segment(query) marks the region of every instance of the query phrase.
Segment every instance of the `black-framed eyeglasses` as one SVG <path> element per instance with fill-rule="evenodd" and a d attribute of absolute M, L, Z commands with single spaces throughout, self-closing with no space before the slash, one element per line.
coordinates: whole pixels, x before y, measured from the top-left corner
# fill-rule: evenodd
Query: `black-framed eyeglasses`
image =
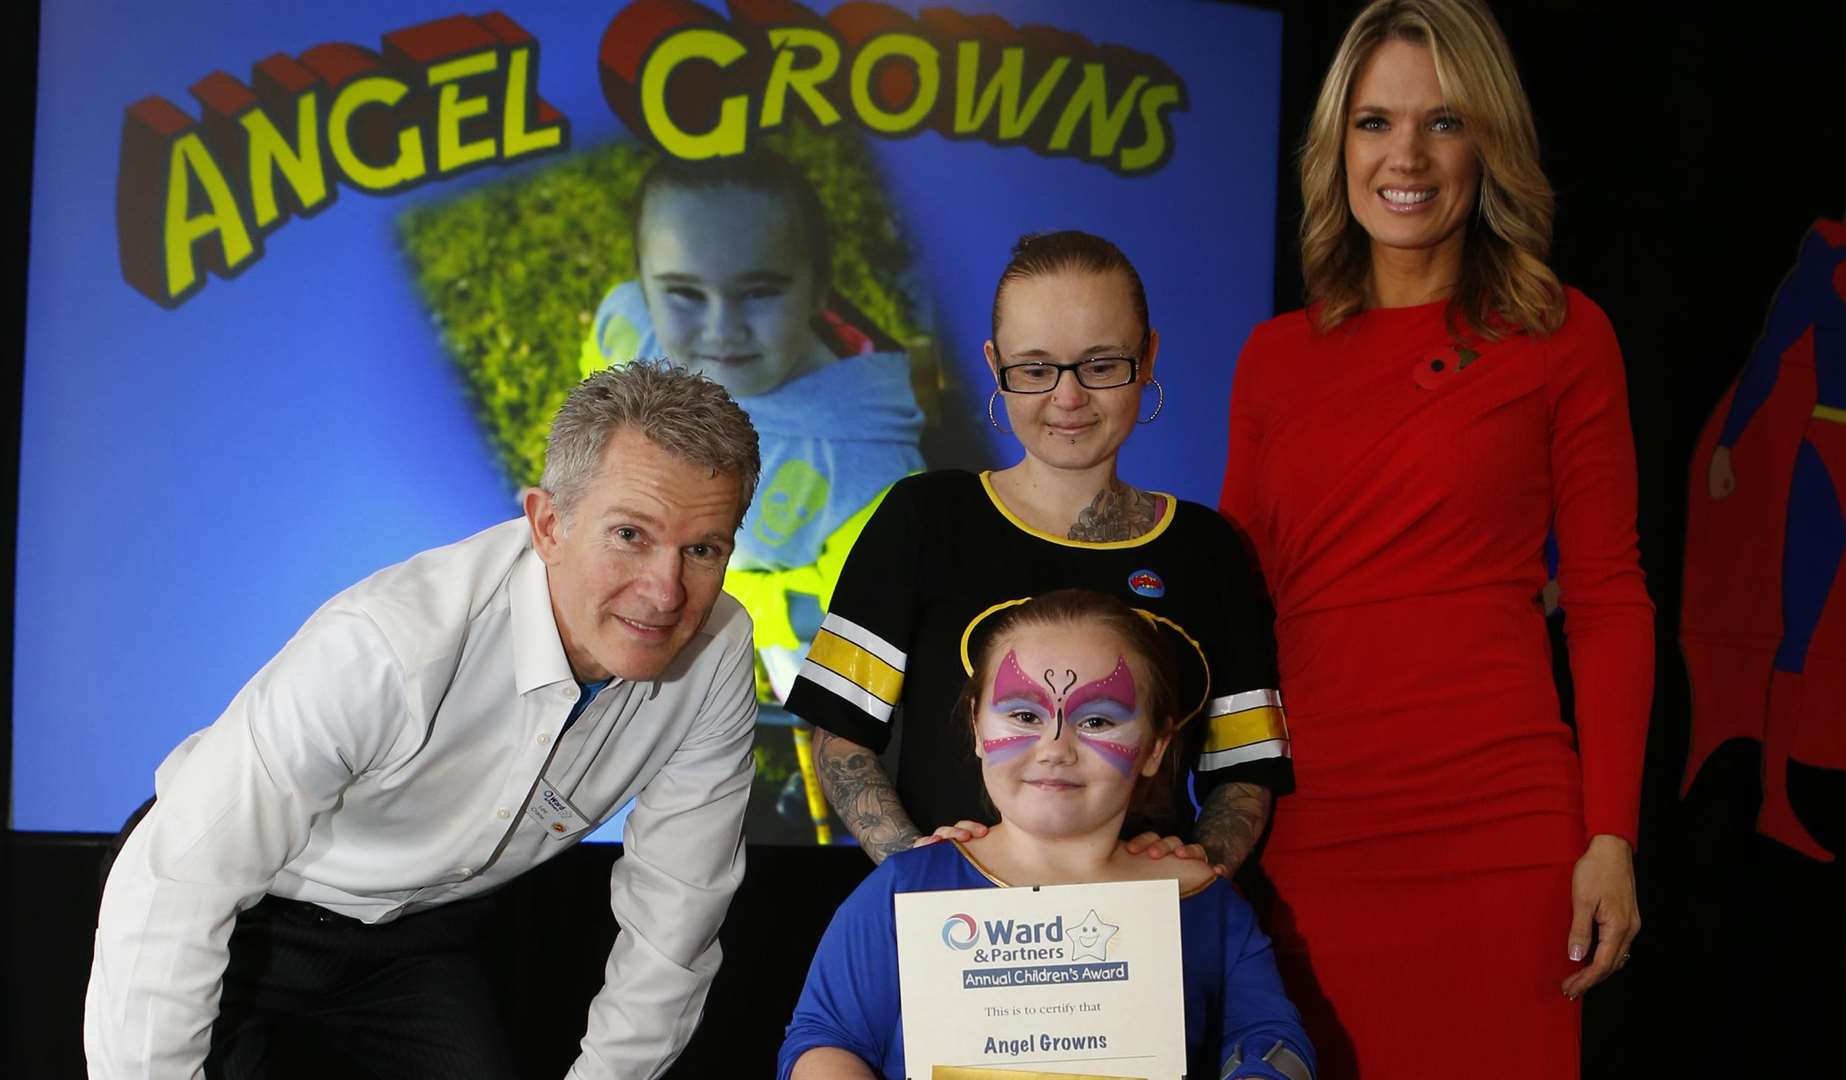
<path fill-rule="evenodd" d="M 998 371 L 1001 388 L 1007 392 L 1025 394 L 1047 393 L 1055 389 L 1065 371 L 1073 372 L 1081 387 L 1098 390 L 1126 386 L 1136 380 L 1139 358 L 1131 356 L 1097 356 L 1073 363 L 1055 363 L 1047 361 L 1027 361 L 1000 366 Z"/>

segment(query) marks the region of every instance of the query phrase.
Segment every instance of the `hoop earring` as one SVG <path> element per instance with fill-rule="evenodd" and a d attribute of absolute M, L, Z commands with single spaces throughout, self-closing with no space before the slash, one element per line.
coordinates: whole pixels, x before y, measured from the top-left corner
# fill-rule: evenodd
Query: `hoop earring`
<path fill-rule="evenodd" d="M 987 412 L 991 426 L 998 432 L 1008 435 L 1014 434 L 1011 428 L 1003 428 L 998 424 L 995 409 L 995 403 L 999 396 L 1000 391 L 997 387 L 990 395 L 987 405 Z"/>
<path fill-rule="evenodd" d="M 1156 377 L 1149 380 L 1157 391 L 1158 395 L 1156 407 L 1152 414 L 1144 419 L 1137 419 L 1137 424 L 1150 424 L 1160 415 L 1164 408 L 1164 388 Z"/>

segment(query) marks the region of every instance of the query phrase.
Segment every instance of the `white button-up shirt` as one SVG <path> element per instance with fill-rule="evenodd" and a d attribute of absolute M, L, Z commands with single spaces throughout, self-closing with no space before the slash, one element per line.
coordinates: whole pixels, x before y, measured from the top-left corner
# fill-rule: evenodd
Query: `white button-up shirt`
<path fill-rule="evenodd" d="M 130 837 L 109 878 L 102 902 L 85 1017 L 85 1045 L 91 1077 L 201 1077 L 235 915 L 271 892 L 375 923 L 493 890 L 571 845 L 634 796 L 610 886 L 618 933 L 571 1077 L 653 1077 L 662 1073 L 690 1037 L 721 956 L 716 934 L 744 868 L 741 829 L 752 773 L 751 744 L 755 713 L 750 621 L 737 602 L 721 594 L 705 626 L 656 681 L 610 683 L 561 737 L 578 692 L 554 621 L 546 572 L 523 517 L 386 569 L 329 600 L 242 690 L 215 724 L 188 737 L 157 769 L 155 806 Z M 544 786 L 563 798 L 587 826 L 559 837 L 557 812 L 540 805 Z"/>

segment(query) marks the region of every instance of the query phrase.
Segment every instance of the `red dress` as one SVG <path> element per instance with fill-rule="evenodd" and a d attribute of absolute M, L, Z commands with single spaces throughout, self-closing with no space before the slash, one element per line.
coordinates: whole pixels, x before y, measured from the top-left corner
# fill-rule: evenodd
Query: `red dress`
<path fill-rule="evenodd" d="M 1633 841 L 1653 668 L 1653 621 L 1636 554 L 1634 457 L 1620 352 L 1605 314 L 1582 294 L 1569 289 L 1567 323 L 1547 340 L 1518 335 L 1493 343 L 1451 334 L 1446 303 L 1365 312 L 1323 336 L 1297 311 L 1258 326 L 1235 369 L 1223 511 L 1250 533 L 1276 605 L 1282 695 L 1293 743 L 1297 792 L 1279 803 L 1261 867 L 1274 892 L 1266 913 L 1285 978 L 1323 1057 L 1322 1079 L 1452 1076 L 1572 1078 L 1578 1074 L 1578 1008 L 1559 986 L 1579 966 L 1567 960 L 1571 872 L 1592 834 L 1613 833 Z M 1556 532 L 1579 736 L 1561 721 L 1541 604 L 1547 528 Z"/>

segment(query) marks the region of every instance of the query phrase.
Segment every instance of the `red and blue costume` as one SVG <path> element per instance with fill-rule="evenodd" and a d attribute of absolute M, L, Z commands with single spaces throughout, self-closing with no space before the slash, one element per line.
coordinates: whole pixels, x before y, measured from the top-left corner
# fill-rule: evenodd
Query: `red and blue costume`
<path fill-rule="evenodd" d="M 1730 737 L 1760 737 L 1764 745 L 1764 797 L 1757 824 L 1761 833 L 1823 862 L 1834 858 L 1796 814 L 1788 796 L 1787 767 L 1791 759 L 1822 768 L 1846 770 L 1846 725 L 1838 719 L 1846 688 L 1837 664 L 1819 661 L 1841 658 L 1840 632 L 1830 629 L 1840 567 L 1846 552 L 1846 344 L 1846 223 L 1822 219 L 1804 237 L 1796 264 L 1777 291 L 1762 333 L 1745 365 L 1715 440 L 1715 449 L 1735 454 L 1735 497 L 1712 475 L 1712 504 L 1701 502 L 1697 476 L 1689 525 L 1685 644 L 1695 689 L 1694 739 L 1686 777 L 1687 787 L 1709 754 Z M 1773 548 L 1777 539 L 1761 526 L 1780 517 L 1779 626 L 1764 616 L 1760 593 L 1747 587 L 1739 575 L 1760 576 L 1742 564 L 1777 560 L 1737 560 L 1737 552 Z M 1727 652 L 1763 651 L 1771 634 L 1775 641 L 1767 673 L 1759 660 L 1740 664 L 1724 662 Z M 1786 476 L 1783 512 L 1774 511 Z"/>

